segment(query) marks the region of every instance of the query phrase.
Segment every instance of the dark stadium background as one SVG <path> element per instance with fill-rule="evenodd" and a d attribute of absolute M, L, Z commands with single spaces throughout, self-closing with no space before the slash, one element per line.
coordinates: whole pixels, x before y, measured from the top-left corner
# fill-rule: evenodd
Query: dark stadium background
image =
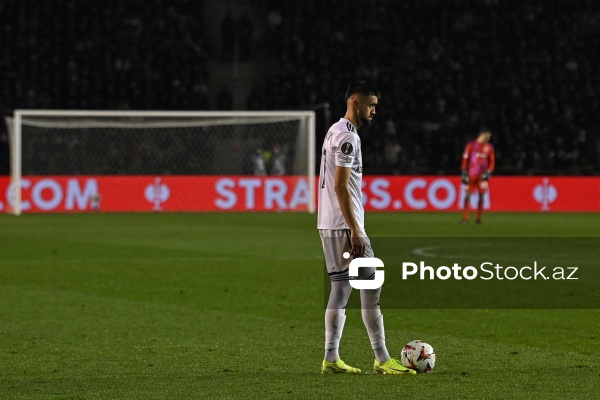
<path fill-rule="evenodd" d="M 363 139 L 366 174 L 458 174 L 461 149 L 481 124 L 491 127 L 498 160 L 497 175 L 597 175 L 600 170 L 600 139 L 598 117 L 600 89 L 600 6 L 596 0 L 543 0 L 523 1 L 501 0 L 384 0 L 376 1 L 308 0 L 299 1 L 137 0 L 115 0 L 84 2 L 73 0 L 5 0 L 0 3 L 0 107 L 5 115 L 19 108 L 53 109 L 178 110 L 265 110 L 316 109 L 318 117 L 317 143 L 329 124 L 343 114 L 343 93 L 350 80 L 365 79 L 375 82 L 383 92 L 375 124 Z M 4 124 L 0 124 L 0 174 L 8 174 L 8 143 Z"/>

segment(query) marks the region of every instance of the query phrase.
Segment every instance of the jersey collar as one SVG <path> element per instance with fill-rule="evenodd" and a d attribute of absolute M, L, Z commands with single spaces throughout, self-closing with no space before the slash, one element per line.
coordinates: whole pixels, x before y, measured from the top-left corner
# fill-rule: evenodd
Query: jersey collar
<path fill-rule="evenodd" d="M 342 121 L 345 121 L 346 125 L 346 129 L 347 128 L 349 132 L 356 133 L 357 133 L 357 130 L 353 123 L 349 120 L 344 118 L 339 119 Z"/>

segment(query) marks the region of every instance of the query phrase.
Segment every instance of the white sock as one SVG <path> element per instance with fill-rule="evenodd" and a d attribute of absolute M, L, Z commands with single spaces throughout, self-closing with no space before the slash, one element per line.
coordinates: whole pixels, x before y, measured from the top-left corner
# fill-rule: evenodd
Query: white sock
<path fill-rule="evenodd" d="M 325 313 L 325 354 L 324 359 L 328 362 L 336 362 L 339 358 L 339 346 L 346 318 L 345 311 L 344 309 L 327 309 Z"/>
<path fill-rule="evenodd" d="M 391 358 L 385 344 L 385 336 L 383 320 L 383 316 L 380 312 L 379 315 L 376 319 L 371 319 L 369 324 L 366 324 L 372 348 L 374 352 L 375 358 L 377 362 L 385 362 Z M 372 308 L 370 311 L 374 311 Z"/>
<path fill-rule="evenodd" d="M 379 292 L 363 290 L 365 291 L 361 291 L 362 313 L 363 322 L 367 330 L 375 357 L 377 362 L 384 362 L 388 360 L 390 356 L 385 344 L 385 334 L 383 316 L 379 307 Z"/>

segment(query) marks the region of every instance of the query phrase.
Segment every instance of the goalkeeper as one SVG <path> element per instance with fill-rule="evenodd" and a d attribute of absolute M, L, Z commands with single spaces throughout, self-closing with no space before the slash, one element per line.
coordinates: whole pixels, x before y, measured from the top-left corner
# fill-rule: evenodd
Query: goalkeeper
<path fill-rule="evenodd" d="M 488 182 L 495 167 L 495 154 L 493 145 L 489 141 L 492 135 L 490 129 L 486 128 L 480 128 L 477 139 L 467 144 L 463 152 L 461 168 L 462 172 L 462 183 L 467 185 L 463 206 L 463 215 L 460 223 L 464 225 L 469 222 L 470 210 L 469 202 L 471 194 L 478 192 L 479 197 L 478 199 L 476 217 L 476 223 L 481 224 L 482 220 L 484 196 L 488 189 Z"/>

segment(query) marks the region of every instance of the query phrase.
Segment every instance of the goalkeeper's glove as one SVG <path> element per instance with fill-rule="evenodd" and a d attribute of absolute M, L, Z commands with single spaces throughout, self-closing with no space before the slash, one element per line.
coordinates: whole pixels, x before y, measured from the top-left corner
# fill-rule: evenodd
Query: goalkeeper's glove
<path fill-rule="evenodd" d="M 489 170 L 488 170 L 482 175 L 482 179 L 485 180 L 489 180 L 491 176 L 492 172 Z"/>
<path fill-rule="evenodd" d="M 461 179 L 463 184 L 467 184 L 469 183 L 469 179 L 467 170 L 463 170 L 461 175 Z"/>

